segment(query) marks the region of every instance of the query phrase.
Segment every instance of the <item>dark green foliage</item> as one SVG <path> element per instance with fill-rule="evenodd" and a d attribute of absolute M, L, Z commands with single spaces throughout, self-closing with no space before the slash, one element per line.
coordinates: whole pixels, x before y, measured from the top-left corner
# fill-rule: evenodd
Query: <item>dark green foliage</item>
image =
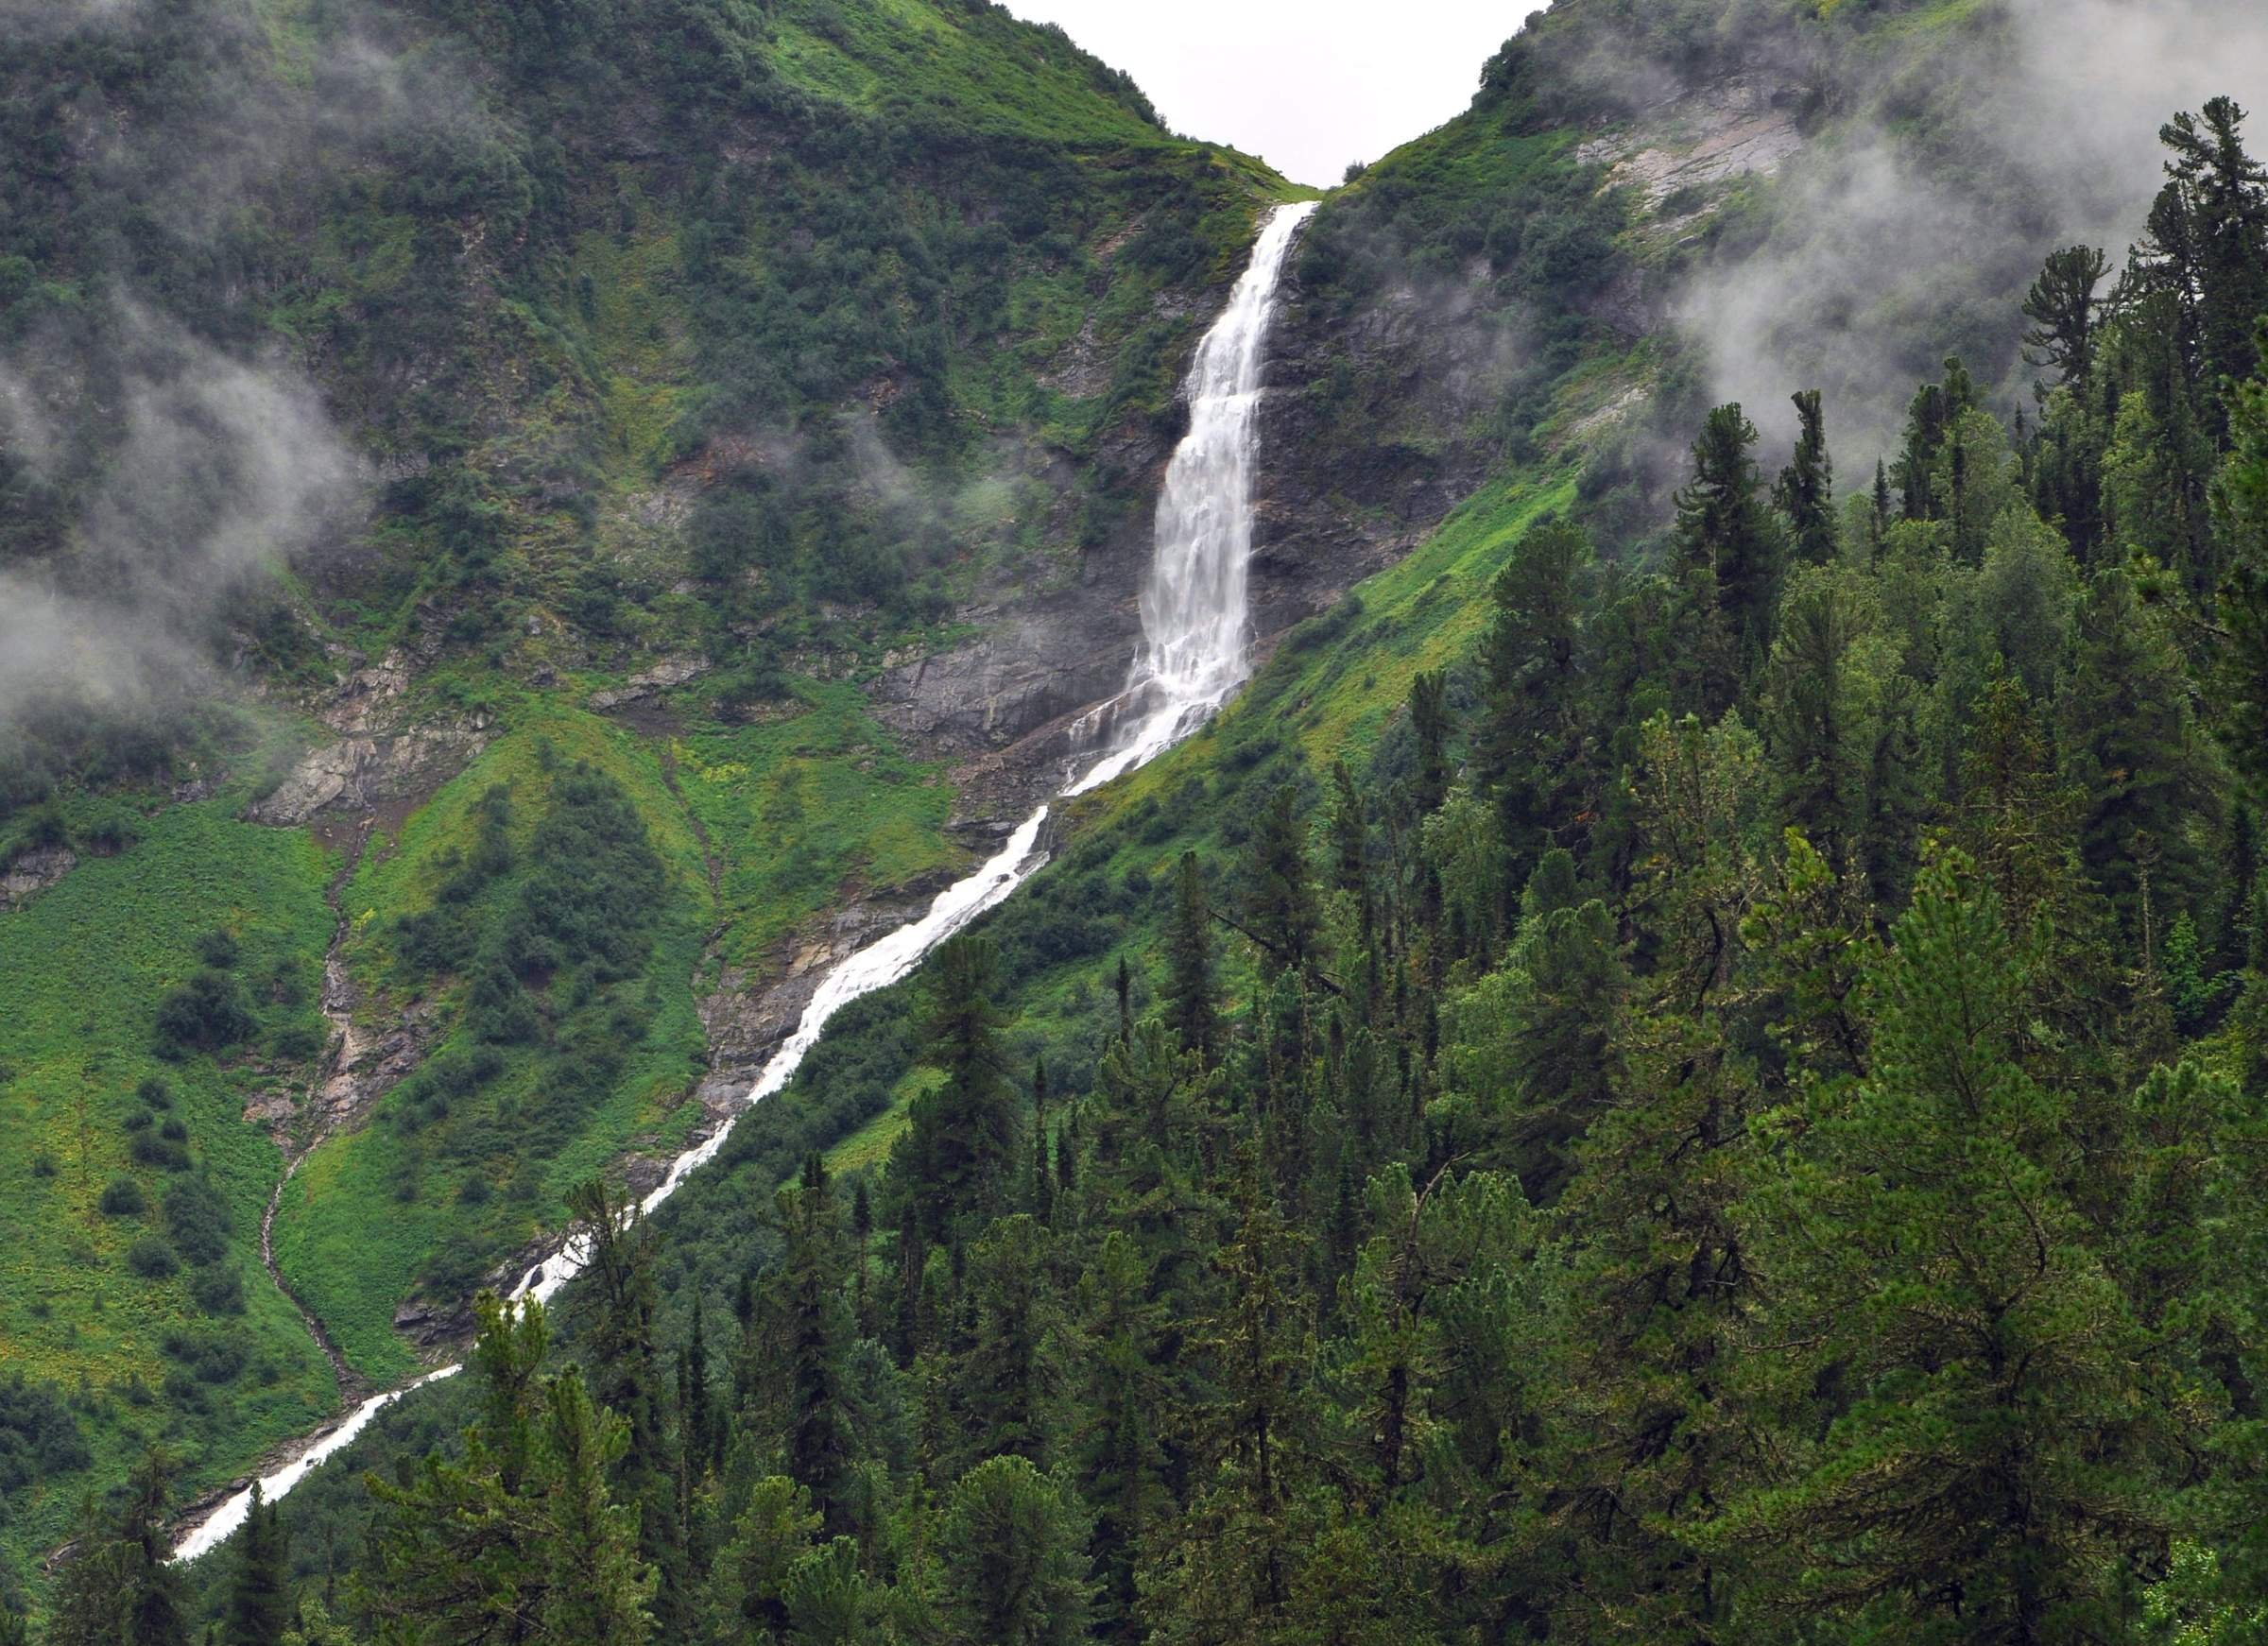
<path fill-rule="evenodd" d="M 1692 449 L 1692 481 L 1677 494 L 1677 541 L 1681 570 L 1694 606 L 1696 657 L 1692 664 L 1699 702 L 1717 712 L 1730 705 L 1739 676 L 1765 647 L 1781 569 L 1778 531 L 1764 507 L 1759 472 L 1750 452 L 1759 437 L 1738 404 L 1727 404 L 1710 412 Z"/>
<path fill-rule="evenodd" d="M 2037 396 L 2044 403 L 2052 387 L 2068 386 L 2084 397 L 2093 371 L 2101 300 L 2098 290 L 2110 266 L 2102 250 L 2078 245 L 2051 254 L 2023 304 L 2024 317 L 2033 323 L 2024 339 L 2027 364 L 2055 371 L 2056 383 L 2036 385 Z"/>
<path fill-rule="evenodd" d="M 121 1641 L 136 1646 L 191 1646 L 192 1625 L 186 1589 L 180 1571 L 169 1564 L 163 1523 L 170 1466 L 154 1451 L 135 1466 L 114 1519 L 95 1520 L 91 1513 L 58 1587 L 44 1641 L 50 1646 L 112 1646 Z"/>
<path fill-rule="evenodd" d="M 280 1646 L 292 1619 L 289 1587 L 288 1539 L 276 1506 L 264 1502 L 256 1482 L 246 1523 L 234 1545 L 235 1569 L 230 1583 L 220 1638 L 223 1646 Z"/>
<path fill-rule="evenodd" d="M 1799 431 L 1793 460 L 1781 472 L 1775 489 L 1774 502 L 1787 524 L 1789 545 L 1796 559 L 1815 564 L 1831 559 L 1838 544 L 1834 515 L 1832 466 L 1825 436 L 1821 397 L 1817 390 L 1805 390 L 1792 397 L 1798 412 Z"/>
<path fill-rule="evenodd" d="M 1297 635 L 1164 783 L 1079 807 L 1050 869 L 904 986 L 861 1003 L 650 1227 L 601 1182 L 572 1196 L 591 1266 L 562 1306 L 558 1360 L 541 1312 L 481 1301 L 472 1375 L 387 1440 L 405 1461 L 352 1512 L 305 1487 L 334 1551 L 261 1523 L 221 1583 L 228 1638 L 275 1639 L 283 1592 L 353 1568 L 323 1605 L 378 1641 L 1245 1642 L 2134 1640 L 2238 1627 L 2259 1596 L 2260 1097 L 2268 1089 L 2268 919 L 2211 731 L 2256 766 L 2267 511 L 2260 392 L 2220 393 L 2213 341 L 2255 279 L 2205 232 L 2246 248 L 2259 184 L 2217 104 L 2173 129 L 2176 185 L 2119 300 L 2099 302 L 2100 258 L 2060 253 L 2029 305 L 2049 387 L 2040 430 L 2010 430 L 1958 360 L 1913 400 L 1900 462 L 1836 522 L 1820 396 L 1798 394 L 1799 444 L 1768 501 L 1743 411 L 1701 408 L 1674 531 L 1645 538 L 1638 482 L 1597 473 L 1561 519 L 1531 500 L 1483 609 L 1457 611 L 1477 656 L 1383 644 L 1396 671 L 1315 781 L 1316 707 L 1288 686 L 1365 658 L 1355 612 Z M 704 634 L 725 712 L 762 718 L 815 597 L 921 613 L 958 543 L 907 496 L 1019 421 L 973 389 L 969 337 L 1056 322 L 990 275 L 1058 263 L 1107 284 L 1083 175 L 1133 172 L 1143 110 L 1106 76 L 1120 147 L 972 137 L 909 75 L 857 111 L 814 111 L 782 64 L 851 73 L 882 13 L 853 0 L 670 1 L 639 29 L 598 4 L 508 9 L 436 0 L 529 121 L 440 136 L 418 164 L 413 266 L 440 275 L 478 221 L 513 297 L 546 329 L 601 324 L 622 294 L 568 281 L 574 235 L 640 236 L 647 197 L 576 203 L 577 103 L 637 112 L 677 156 L 689 333 L 715 377 L 679 407 Z M 404 1200 L 505 1206 L 558 1161 L 558 1108 L 603 1103 L 640 1036 L 667 877 L 627 797 L 589 769 L 544 763 L 545 793 L 495 791 L 426 911 L 379 928 L 398 981 L 434 1003 L 443 1038 L 380 1112 L 402 1133 Z M 1492 62 L 1470 122 L 1365 174 L 1301 252 L 1302 300 L 1349 315 L 1400 271 L 1463 285 L 1535 354 L 1485 420 L 1525 452 L 1536 388 L 1600 334 L 1574 308 L 1618 270 L 1623 206 L 1545 126 L 1554 109 L 1617 96 L 1563 57 L 1580 4 L 1545 15 Z M 550 480 L 571 497 L 533 534 L 518 479 L 424 437 L 435 468 L 388 490 L 387 518 L 444 552 L 447 646 L 505 645 L 537 593 L 610 671 L 661 609 L 586 554 L 575 455 Z M 1967 9 L 1880 0 L 1734 14 L 1713 0 L 1592 0 L 1656 64 L 1717 75 L 1889 18 L 1923 32 Z M 184 1633 L 153 1533 L 163 1491 L 138 1480 L 129 1514 L 57 1587 L 60 1638 L 169 1644 Z M 1180 332 L 1156 318 L 1131 331 L 1102 413 L 1033 412 L 1079 454 L 1161 416 Z M 1141 280 L 1203 281 L 1215 238 L 1194 184 L 1126 181 L 1140 227 L 1112 251 Z M 244 1306 L 225 1213 L 200 1174 L 165 1191 L 164 1225 L 211 1315 Z M 224 1318 L 167 1334 L 165 1398 L 179 1414 L 263 1368 Z M 446 371 L 464 343 L 436 278 L 395 318 Z M 830 1164 L 831 1146 L 901 1099 L 907 1118 L 884 1172 Z M 931 53 L 1009 24 L 988 7 L 929 11 Z M 1096 475 L 1074 503 L 1100 540 L 1136 484 Z M 129 1146 L 181 1147 L 146 1103 Z M 55 1396 L 0 1400 L 52 1435 Z M 198 1140 L 225 1163 L 200 1083 Z"/>
<path fill-rule="evenodd" d="M 0 1493 L 12 1493 L 37 1482 L 43 1482 L 86 1468 L 92 1460 L 76 1417 L 51 1386 L 28 1382 L 21 1374 L 12 1374 L 0 1384 Z"/>
<path fill-rule="evenodd" d="M 106 1216 L 118 1217 L 139 1216 L 146 1209 L 147 1200 L 137 1180 L 122 1175 L 106 1185 L 99 1199 L 99 1208 Z"/>
<path fill-rule="evenodd" d="M 241 983 L 230 973 L 209 967 L 171 991 L 160 1003 L 156 1021 L 158 1047 L 163 1055 L 177 1057 L 193 1051 L 215 1052 L 226 1050 L 251 1037 L 257 1026 Z"/>
<path fill-rule="evenodd" d="M 1194 853 L 1183 853 L 1176 872 L 1169 950 L 1169 973 L 1164 992 L 1168 1021 L 1184 1050 L 1210 1063 L 1215 1055 L 1217 1033 L 1211 913 L 1202 871 Z"/>
<path fill-rule="evenodd" d="M 168 1237 L 174 1249 L 190 1263 L 203 1265 L 216 1263 L 226 1253 L 229 1242 L 228 1209 L 219 1193 L 202 1177 L 180 1178 L 168 1187 L 163 1196 L 163 1209 Z"/>
<path fill-rule="evenodd" d="M 163 1238 L 153 1235 L 141 1237 L 129 1248 L 126 1258 L 127 1266 L 135 1275 L 146 1279 L 163 1279 L 170 1277 L 178 1271 L 180 1264 L 174 1250 Z"/>

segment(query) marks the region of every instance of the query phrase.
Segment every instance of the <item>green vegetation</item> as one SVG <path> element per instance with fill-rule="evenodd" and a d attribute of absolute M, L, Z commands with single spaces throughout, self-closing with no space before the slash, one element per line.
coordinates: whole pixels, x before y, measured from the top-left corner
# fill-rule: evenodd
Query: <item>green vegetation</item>
<path fill-rule="evenodd" d="M 193 1488 L 226 1481 L 266 1447 L 297 1435 L 334 1408 L 331 1370 L 259 1265 L 258 1223 L 280 1167 L 277 1148 L 242 1116 L 247 1101 L 272 1092 L 295 1100 L 323 1042 L 315 1004 L 331 921 L 321 895 L 332 866 L 308 838 L 237 822 L 238 795 L 133 815 L 134 846 L 112 856 L 88 854 L 60 883 L 4 919 L 0 942 L 0 1203 L 10 1236 L 0 1260 L 0 1331 L 9 1389 L 5 1454 L 17 1460 L 0 1535 L 11 1560 L 26 1566 L 66 1538 L 80 1498 L 96 1480 L 120 1477 L 146 1444 L 165 1447 Z M 226 1000 L 232 1019 L 226 1039 L 181 1034 L 176 1002 L 191 989 Z M 67 804 L 60 814 L 77 838 L 112 813 L 94 801 Z"/>
<path fill-rule="evenodd" d="M 644 1226 L 595 1188 L 576 1194 L 601 1277 L 569 1296 L 551 1422 L 574 1418 L 583 1386 L 633 1441 L 577 1523 L 599 1596 L 559 1581 L 544 1512 L 516 1517 L 477 1583 L 431 1532 L 436 1507 L 556 1492 L 558 1474 L 513 1468 L 490 1416 L 415 1490 L 372 1477 L 374 1506 L 311 1497 L 309 1524 L 370 1531 L 348 1629 L 457 1628 L 507 1573 L 547 1604 L 604 1604 L 627 1637 L 992 1640 L 2246 1639 L 2261 1614 L 2258 1434 L 2263 957 L 2257 824 L 2267 384 L 2154 371 L 2261 266 L 2169 267 L 2167 247 L 2268 243 L 2268 184 L 2219 105 L 2168 133 L 2220 129 L 2223 190 L 2175 171 L 2154 243 L 2020 429 L 2002 423 L 1957 359 L 1911 400 L 1898 478 L 1834 503 L 1832 428 L 1807 395 L 1777 485 L 1742 407 L 1700 415 L 1669 529 L 1627 543 L 1593 528 L 1618 510 L 1563 471 L 1503 475 L 1407 560 L 1281 644 L 1246 695 L 1199 738 L 1080 808 L 1059 861 L 905 985 L 860 1002 L 705 1180 Z M 491 1314 L 475 1400 L 503 1415 L 535 1386 L 537 1324 Z M 2098 535 L 2080 540 L 2062 508 L 2074 472 L 2101 474 Z M 2214 511 L 2193 523 L 2169 507 L 2185 460 L 2209 470 Z M 2127 407 L 2199 437 L 2118 451 Z"/>
<path fill-rule="evenodd" d="M 0 862 L 48 877 L 0 925 L 0 1646 L 113 1643 L 869 1642 L 2241 1641 L 2261 1634 L 2268 920 L 2257 820 L 2268 774 L 2268 183 L 2225 100 L 2167 127 L 2168 177 L 2123 270 L 2047 214 L 2069 205 L 1992 127 L 2015 28 L 1991 0 L 1567 0 L 1505 46 L 1459 119 L 1349 177 L 1305 235 L 1280 337 L 1272 553 L 1409 551 L 1270 647 L 1247 690 L 1195 738 L 1063 814 L 1052 866 L 906 982 L 860 1001 L 651 1225 L 625 1214 L 624 1158 L 672 1154 L 697 1124 L 713 993 L 776 980 L 850 896 L 911 897 L 967 866 L 949 768 L 872 712 L 872 679 L 1138 546 L 1188 344 L 1282 182 L 1249 159 L 1170 135 L 1125 77 L 980 0 L 176 1 L 59 11 L 0 66 L 0 374 L 11 428 L 1 470 L 0 650 L 51 613 L 71 645 L 0 677 Z M 198 1571 L 166 1566 L 164 1514 L 335 1410 L 334 1376 L 258 1250 L 271 1192 L 279 1271 L 363 1380 L 401 1380 L 421 1358 L 394 1320 L 478 1329 L 469 1373 L 406 1403 Z M 1784 177 L 1607 187 L 1728 83 L 1808 144 Z M 1927 271 L 1836 238 L 1880 138 L 1968 248 L 1886 213 L 1868 229 L 1945 249 Z M 1739 371 L 1771 374 L 1772 405 L 1704 403 L 1727 361 L 1657 329 L 1670 282 L 1718 301 L 1746 279 Z M 358 783 L 308 829 L 249 823 L 313 736 L 371 738 Z M 554 1315 L 472 1295 L 570 1223 L 593 1259 Z M 370 1080 L 352 1112 L 314 1114 L 333 942 Z"/>
<path fill-rule="evenodd" d="M 201 1489 L 330 1410 L 331 1374 L 258 1261 L 258 1218 L 283 1165 L 244 1103 L 301 1097 L 325 1051 L 317 1002 L 336 860 L 308 838 L 234 820 L 291 768 L 279 716 L 229 706 L 249 686 L 303 711 L 375 709 L 374 731 L 440 728 L 487 745 L 469 770 L 389 806 L 339 893 L 360 1029 L 383 1041 L 414 1005 L 406 1080 L 320 1142 L 281 1197 L 277 1260 L 360 1375 L 384 1382 L 414 1363 L 391 1320 L 411 1300 L 455 1310 L 484 1274 L 564 1215 L 568 1189 L 633 1150 L 669 1152 L 696 1120 L 703 993 L 772 976 L 824 910 L 960 866 L 947 783 L 868 717 L 857 684 L 891 647 L 935 643 L 962 594 L 991 575 L 1071 581 L 1083 550 L 1134 519 L 1143 478 L 1132 448 L 1168 427 L 1178 362 L 1280 180 L 1244 156 L 1170 136 L 1123 76 L 994 8 L 921 0 L 681 0 L 659 15 L 602 3 L 516 12 L 444 0 L 394 8 L 196 0 L 70 10 L 9 29 L 0 85 L 0 378 L 20 386 L 0 462 L 0 649 L 41 661 L 0 681 L 0 864 L 70 848 L 71 873 L 0 921 L 0 1117 L 21 1240 L 0 1269 L 6 1371 L 74 1415 L 90 1460 L 10 1498 L 6 1591 L 64 1537 L 81 1493 L 115 1491 L 144 1439 L 171 1452 L 170 1490 Z M 665 660 L 708 660 L 705 677 L 611 721 L 571 706 Z M 166 1191 L 209 1177 L 228 1239 L 210 1256 L 210 1208 Z M 359 699 L 352 670 L 404 669 L 407 691 Z"/>

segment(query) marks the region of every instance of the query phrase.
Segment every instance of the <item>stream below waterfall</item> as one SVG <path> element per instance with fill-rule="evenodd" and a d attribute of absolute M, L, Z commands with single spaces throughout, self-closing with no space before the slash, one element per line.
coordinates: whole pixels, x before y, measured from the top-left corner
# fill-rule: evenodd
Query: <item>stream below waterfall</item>
<path fill-rule="evenodd" d="M 1143 640 L 1125 691 L 1079 721 L 1061 798 L 1083 794 L 1143 765 L 1188 735 L 1221 707 L 1247 674 L 1249 646 L 1246 586 L 1252 530 L 1251 482 L 1264 344 L 1284 258 L 1314 202 L 1278 206 L 1264 220 L 1248 266 L 1199 346 L 1186 381 L 1192 421 L 1170 462 L 1157 510 L 1152 567 L 1141 598 Z M 738 1118 L 786 1084 L 837 1009 L 904 977 L 934 949 L 1005 899 L 1047 861 L 1039 842 L 1051 807 L 1044 804 L 1018 827 L 992 859 L 939 894 L 922 917 L 859 949 L 827 974 L 788 1037 L 768 1060 L 742 1106 L 709 1138 L 676 1159 L 662 1182 L 643 1199 L 642 1213 L 650 1214 L 694 1172 L 718 1155 Z M 258 1483 L 266 1500 L 280 1500 L 321 1463 L 350 1444 L 385 1407 L 411 1391 L 461 1370 L 452 1363 L 360 1403 Z M 248 1518 L 250 1487 L 223 1500 L 180 1536 L 173 1558 L 192 1560 L 216 1548 Z M 584 1238 L 571 1235 L 558 1251 L 528 1270 L 510 1295 L 547 1301 L 587 1265 Z"/>

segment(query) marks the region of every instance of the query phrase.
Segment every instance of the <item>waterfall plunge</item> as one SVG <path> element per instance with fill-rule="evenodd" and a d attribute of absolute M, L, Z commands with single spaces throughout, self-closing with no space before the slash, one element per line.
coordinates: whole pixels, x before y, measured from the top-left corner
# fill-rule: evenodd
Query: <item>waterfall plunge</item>
<path fill-rule="evenodd" d="M 1156 517 L 1154 562 L 1142 600 L 1144 643 L 1125 691 L 1085 724 L 1106 750 L 1062 790 L 1065 795 L 1082 794 L 1146 763 L 1203 722 L 1244 679 L 1247 656 L 1246 576 L 1251 537 L 1250 478 L 1263 351 L 1282 263 L 1298 227 L 1314 208 L 1312 202 L 1279 207 L 1268 218 L 1226 309 L 1202 340 L 1188 378 L 1192 425 L 1172 457 Z M 739 1115 L 784 1086 L 836 1009 L 909 973 L 934 948 L 1005 898 L 1046 861 L 1038 842 L 1050 808 L 1041 806 L 980 869 L 941 892 L 921 919 L 885 934 L 845 959 L 824 979 L 789 1037 L 767 1062 L 743 1106 L 709 1140 L 677 1158 L 666 1177 L 641 1204 L 649 1215 L 696 1169 L 716 1157 Z M 450 1364 L 366 1401 L 261 1483 L 267 1501 L 283 1498 L 316 1466 L 355 1438 L 383 1408 L 415 1388 L 462 1369 Z M 180 1537 L 173 1558 L 189 1560 L 214 1550 L 246 1520 L 249 1488 L 224 1500 Z M 581 1236 L 572 1236 L 558 1253 L 527 1272 L 511 1295 L 547 1300 L 587 1266 L 590 1249 Z"/>
<path fill-rule="evenodd" d="M 1315 207 L 1307 202 L 1277 208 L 1263 227 L 1252 257 L 1221 316 L 1201 342 L 1188 377 L 1191 426 L 1171 459 L 1156 515 L 1154 559 L 1141 603 L 1144 640 L 1126 690 L 1085 724 L 1108 736 L 1108 751 L 1064 791 L 1082 794 L 1146 763 L 1201 724 L 1245 678 L 1247 658 L 1247 580 L 1252 531 L 1251 474 L 1264 345 L 1284 260 L 1298 228 Z"/>

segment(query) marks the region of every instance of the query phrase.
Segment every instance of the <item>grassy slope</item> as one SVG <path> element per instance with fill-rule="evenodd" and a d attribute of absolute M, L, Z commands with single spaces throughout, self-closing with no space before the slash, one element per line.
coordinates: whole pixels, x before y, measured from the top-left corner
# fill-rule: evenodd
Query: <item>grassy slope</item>
<path fill-rule="evenodd" d="M 566 759 L 590 759 L 623 783 L 673 868 L 669 935 L 654 952 L 650 980 L 665 1013 L 628 1077 L 529 1184 L 499 1157 L 481 1174 L 502 1192 L 468 1207 L 452 1165 L 404 1202 L 396 1192 L 423 1146 L 379 1106 L 378 1120 L 321 1148 L 286 1189 L 276 1232 L 280 1262 L 360 1372 L 385 1381 L 411 1368 L 411 1350 L 390 1326 L 396 1307 L 447 1253 L 455 1274 L 492 1262 L 559 1219 L 565 1189 L 631 1148 L 666 1150 L 696 1116 L 679 1103 L 698 1062 L 695 997 L 728 965 L 761 973 L 780 961 L 782 942 L 853 889 L 885 888 L 964 865 L 967 853 L 943 833 L 954 797 L 938 771 L 905 758 L 848 682 L 791 679 L 792 698 L 751 726 L 714 721 L 700 686 L 671 696 L 682 731 L 645 736 L 561 705 L 630 671 L 597 666 L 556 620 L 515 652 L 520 667 L 557 666 L 558 683 L 538 694 L 469 662 L 426 679 L 419 690 L 436 710 L 486 709 L 507 729 L 481 759 L 373 849 L 347 894 L 357 922 L 349 955 L 368 990 L 364 1015 L 380 1024 L 404 997 L 388 984 L 383 934 L 391 920 L 430 904 L 444 855 L 468 844 L 473 802 L 493 783 L 536 790 L 529 768 L 540 737 Z M 952 17 L 916 0 L 879 0 L 814 16 L 790 5 L 780 12 L 769 60 L 800 90 L 868 112 L 908 113 L 903 87 L 919 87 L 919 113 L 962 130 L 1067 145 L 1105 200 L 1123 180 L 1160 167 L 1202 180 L 1212 207 L 1201 223 L 1218 280 L 1233 269 L 1257 199 L 1282 192 L 1281 180 L 1246 158 L 1170 138 L 1120 104 L 1052 40 L 998 16 Z M 660 578 L 681 574 L 681 550 L 637 505 L 677 446 L 679 420 L 702 389 L 675 203 L 646 195 L 637 171 L 621 166 L 592 190 L 596 224 L 576 239 L 574 275 L 590 281 L 579 335 L 565 336 L 530 318 L 525 349 L 556 381 L 529 419 L 494 437 L 500 462 L 538 452 L 589 417 L 604 424 L 597 558 Z M 1061 267 L 1021 260 L 1005 272 L 1011 326 L 954 356 L 954 395 L 988 421 L 1029 416 L 1050 440 L 1078 445 L 1124 403 L 1033 390 L 1032 373 L 1090 320 L 1108 337 L 1137 327 L 1160 283 L 1140 268 L 1098 269 L 1083 256 Z M 953 525 L 969 551 L 956 577 L 973 579 L 989 552 L 1029 552 L 1048 497 L 983 473 L 955 489 Z M 539 512 L 524 518 L 507 570 L 535 583 L 565 583 L 593 557 L 569 521 Z M 661 595 L 625 659 L 685 644 L 700 619 L 696 596 Z M 368 612 L 351 632 L 371 653 L 403 639 L 407 598 Z M 384 279 L 385 225 L 361 225 L 354 249 L 365 282 Z M 516 1055 L 499 1089 L 523 1091 L 535 1077 L 532 1055 Z M 857 643 L 871 667 L 887 634 L 874 630 Z M 713 899 L 696 825 L 715 861 Z M 1125 232 L 1122 217 L 1106 219 L 1098 241 Z M 718 934 L 704 969 L 704 934 Z"/>
<path fill-rule="evenodd" d="M 268 1285 L 258 1258 L 259 1219 L 279 1168 L 278 1149 L 241 1115 L 247 1098 L 272 1084 L 251 1057 L 163 1061 L 152 1053 L 154 1012 L 166 988 L 198 969 L 197 940 L 218 928 L 238 937 L 242 976 L 283 980 L 299 1003 L 275 1003 L 255 989 L 265 1037 L 288 1027 L 307 1031 L 332 922 L 321 895 L 334 865 L 308 836 L 257 829 L 233 819 L 245 796 L 235 793 L 141 818 L 139 842 L 116 857 L 90 858 L 24 910 L 0 916 L 0 1377 L 21 1374 L 71 1388 L 100 1479 L 117 1475 L 146 1443 L 162 1443 L 180 1462 L 189 1490 L 227 1478 L 262 1447 L 303 1430 L 335 1402 L 334 1378 L 288 1303 Z M 159 1204 L 175 1174 L 130 1162 L 125 1121 L 142 1108 L 135 1087 L 152 1075 L 169 1082 L 194 1160 L 227 1203 L 232 1244 L 221 1263 L 239 1273 L 248 1312 L 210 1320 L 190 1301 L 187 1266 L 167 1279 L 141 1279 L 124 1267 L 128 1246 L 163 1226 Z M 36 1485 L 0 1519 L 0 1546 L 19 1563 L 62 1540 L 88 1478 L 72 1474 Z M 224 1329 L 247 1351 L 244 1370 L 219 1386 L 198 1383 L 161 1346 L 168 1332 L 208 1333 Z M 96 1207 L 105 1186 L 123 1174 L 139 1182 L 150 1207 L 141 1217 L 108 1218 Z M 272 1083 L 290 1086 L 301 1071 L 284 1068 Z M 75 814 L 104 809 L 81 800 Z"/>

